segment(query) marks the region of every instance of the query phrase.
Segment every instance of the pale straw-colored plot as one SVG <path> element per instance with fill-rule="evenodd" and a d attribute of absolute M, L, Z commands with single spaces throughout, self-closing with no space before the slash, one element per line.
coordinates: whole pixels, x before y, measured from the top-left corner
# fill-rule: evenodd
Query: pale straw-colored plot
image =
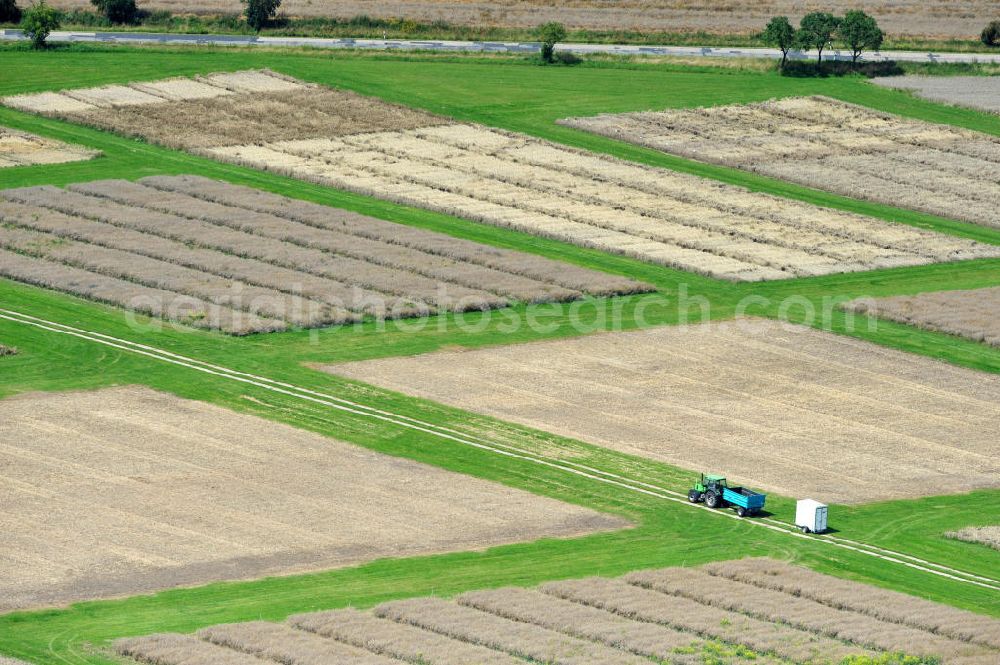
<path fill-rule="evenodd" d="M 633 572 L 623 578 L 630 583 L 669 595 L 690 599 L 708 605 L 736 612 L 766 621 L 781 623 L 860 646 L 890 652 L 905 644 L 908 654 L 929 657 L 976 659 L 986 660 L 997 655 L 995 650 L 948 637 L 932 634 L 922 629 L 880 620 L 846 609 L 834 608 L 811 599 L 794 597 L 780 591 L 768 589 L 712 575 L 702 570 L 685 568 Z"/>
<path fill-rule="evenodd" d="M 929 633 L 1000 650 L 1000 620 L 894 591 L 817 573 L 807 568 L 765 558 L 752 558 L 740 560 L 707 564 L 701 568 L 710 574 L 782 592 L 789 596 L 810 599 L 833 608 L 848 610 L 884 621 L 921 629 Z"/>
<path fill-rule="evenodd" d="M 143 83 L 133 83 L 129 85 L 142 92 L 169 100 L 174 101 L 205 99 L 234 94 L 225 88 L 188 78 L 179 77 Z"/>
<path fill-rule="evenodd" d="M 372 653 L 344 643 L 322 637 L 314 633 L 297 629 L 286 625 L 259 621 L 253 622 L 218 625 L 203 629 L 196 636 L 211 643 L 287 665 L 402 665 L 404 661 Z"/>
<path fill-rule="evenodd" d="M 666 597 L 661 593 L 632 585 L 621 579 L 595 578 L 547 583 L 539 587 L 542 592 L 560 598 L 605 610 L 636 621 L 660 624 L 679 630 L 693 632 L 708 638 L 742 646 L 755 651 L 772 654 L 799 663 L 821 665 L 840 662 L 848 657 L 858 655 L 873 655 L 875 651 L 786 625 L 773 623 L 680 597 Z"/>
<path fill-rule="evenodd" d="M 373 653 L 394 657 L 407 662 L 435 665 L 523 665 L 524 661 L 505 652 L 451 638 L 436 632 L 428 631 L 409 624 L 400 623 L 353 609 L 344 609 L 299 615 L 289 618 L 289 624 L 299 629 L 308 631 L 368 650 Z"/>
<path fill-rule="evenodd" d="M 196 78 L 197 80 L 238 93 L 249 93 L 282 92 L 302 89 L 306 85 L 302 83 L 268 70 L 258 70 L 256 71 L 243 71 L 227 73 L 218 73 Z"/>
<path fill-rule="evenodd" d="M 980 289 L 936 292 L 878 298 L 859 299 L 843 305 L 848 310 L 930 330 L 958 336 L 995 346 L 1000 346 L 1000 287 L 988 287 Z"/>
<path fill-rule="evenodd" d="M 122 106 L 137 106 L 163 103 L 167 101 L 162 97 L 145 92 L 139 89 L 123 85 L 109 85 L 100 87 L 79 89 L 62 92 L 66 95 L 83 102 L 102 108 L 110 108 Z"/>
<path fill-rule="evenodd" d="M 754 104 L 563 119 L 559 123 L 691 158 L 748 170 L 840 194 L 988 226 L 1000 226 L 995 213 L 1000 197 L 996 179 L 989 176 L 1000 162 L 1000 138 L 956 127 L 914 120 L 819 96 L 776 100 Z M 918 166 L 906 164 L 912 154 L 930 150 L 957 158 L 928 160 Z"/>
<path fill-rule="evenodd" d="M 160 177 L 137 183 L 117 179 L 72 185 L 65 188 L 41 186 L 0 191 L 1 245 L 13 252 L 154 289 L 159 293 L 171 292 L 249 314 L 247 321 L 260 323 L 262 333 L 273 329 L 274 320 L 295 327 L 316 327 L 356 322 L 367 316 L 379 319 L 424 316 L 443 311 L 469 311 L 505 307 L 514 302 L 551 302 L 650 291 L 649 285 L 508 250 L 500 250 L 355 214 L 272 195 L 255 198 L 254 190 L 196 177 Z M 131 296 L 115 299 L 114 304 L 151 314 L 152 305 L 130 306 Z M 85 296 L 78 287 L 49 280 L 44 285 Z M 240 205 L 240 201 L 258 201 L 259 210 Z M 219 330 L 235 332 L 229 322 Z"/>
<path fill-rule="evenodd" d="M 835 665 L 852 656 L 879 660 L 901 654 L 947 665 L 992 665 L 1000 655 L 1000 646 L 994 644 L 998 620 L 902 594 L 836 578 L 768 559 L 750 559 L 686 568 L 640 571 L 615 579 L 597 577 L 546 583 L 535 589 L 505 588 L 466 592 L 452 600 L 430 597 L 391 601 L 368 611 L 349 608 L 295 615 L 284 624 L 253 622 L 210 627 L 197 632 L 197 637 L 237 652 L 236 658 L 251 654 L 289 665 L 311 665 L 404 662 L 422 665 L 513 665 L 529 662 L 555 665 L 663 662 L 675 665 Z M 185 654 L 179 650 L 157 665 L 183 665 Z M 151 643 L 171 644 L 170 636 L 151 636 Z M 188 646 L 194 638 L 176 636 L 176 643 Z"/>
<path fill-rule="evenodd" d="M 117 640 L 114 646 L 118 654 L 138 662 L 153 665 L 265 665 L 274 661 L 258 658 L 252 655 L 218 646 L 209 642 L 202 641 L 192 636 L 175 634 L 160 634 L 143 637 L 127 638 Z"/>
<path fill-rule="evenodd" d="M 1000 550 L 1000 526 L 987 526 L 983 527 L 967 527 L 956 531 L 948 532 L 947 537 L 967 542 L 981 544 L 995 549 Z M 992 634 L 990 634 L 991 643 L 1000 646 L 1000 626 L 994 625 Z"/>
<path fill-rule="evenodd" d="M 1000 486 L 1000 380 L 994 375 L 961 368 L 843 336 L 768 320 L 746 319 L 720 324 L 696 324 L 705 313 L 696 302 L 678 306 L 690 324 L 456 353 L 446 352 L 327 366 L 328 371 L 478 413 L 693 470 L 723 472 L 733 481 L 791 496 L 812 496 L 828 502 L 851 503 L 952 493 Z"/>
<path fill-rule="evenodd" d="M 54 164 L 88 160 L 101 155 L 100 151 L 79 146 L 0 126 L 0 168 L 9 167 Z"/>
<path fill-rule="evenodd" d="M 93 104 L 81 101 L 57 92 L 41 92 L 4 97 L 1 102 L 8 106 L 23 111 L 45 114 L 77 113 L 94 110 L 98 108 Z"/>
<path fill-rule="evenodd" d="M 513 620 L 442 599 L 432 597 L 390 602 L 374 609 L 376 616 L 406 623 L 456 639 L 507 653 L 536 662 L 554 665 L 648 665 L 648 659 L 594 642 L 577 638 L 533 624 Z"/>
<path fill-rule="evenodd" d="M 570 537 L 627 526 L 623 520 L 488 482 L 367 450 L 281 424 L 141 388 L 117 388 L 95 392 L 16 397 L 0 401 L 0 475 L 8 508 L 2 518 L 5 557 L 0 562 L 0 611 L 135 594 L 176 587 L 332 568 L 383 558 L 476 549 L 546 537 Z"/>

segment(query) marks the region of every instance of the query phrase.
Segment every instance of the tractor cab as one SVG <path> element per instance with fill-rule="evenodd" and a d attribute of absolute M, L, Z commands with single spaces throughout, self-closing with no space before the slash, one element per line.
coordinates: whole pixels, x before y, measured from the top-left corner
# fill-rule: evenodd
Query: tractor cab
<path fill-rule="evenodd" d="M 703 494 L 710 489 L 714 489 L 720 492 L 724 488 L 728 486 L 726 478 L 724 476 L 707 474 L 702 473 L 700 477 L 700 481 L 696 482 L 693 489 Z"/>

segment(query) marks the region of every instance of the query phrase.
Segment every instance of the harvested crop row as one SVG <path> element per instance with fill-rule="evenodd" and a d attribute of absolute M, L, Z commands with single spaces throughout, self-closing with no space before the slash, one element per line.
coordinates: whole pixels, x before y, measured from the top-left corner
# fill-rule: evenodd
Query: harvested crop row
<path fill-rule="evenodd" d="M 1000 140 L 990 135 L 908 119 L 824 97 L 784 99 L 756 104 L 562 119 L 559 123 L 691 158 L 757 172 L 837 193 L 989 226 L 1000 226 L 994 211 L 1000 202 L 1000 188 L 989 175 L 1000 161 Z M 954 163 L 949 159 L 929 160 L 917 167 L 905 167 L 909 154 L 929 150 L 957 157 Z M 886 162 L 903 162 L 899 168 L 886 168 Z"/>
<path fill-rule="evenodd" d="M 389 602 L 378 607 L 373 611 L 378 616 L 413 625 L 459 640 L 483 646 L 537 662 L 555 665 L 648 665 L 648 660 L 623 651 L 579 639 L 532 624 L 520 622 L 437 598 L 426 598 Z"/>
<path fill-rule="evenodd" d="M 201 639 L 291 665 L 325 665 L 329 662 L 367 663 L 366 656 L 426 665 L 514 665 L 528 661 L 557 665 L 667 662 L 677 665 L 699 665 L 709 662 L 731 665 L 831 665 L 851 656 L 879 657 L 891 653 L 942 658 L 945 663 L 984 665 L 995 663 L 1000 650 L 984 643 L 945 638 L 939 630 L 914 626 L 890 613 L 937 607 L 946 624 L 959 615 L 969 615 L 968 632 L 989 628 L 991 619 L 764 559 L 711 564 L 700 569 L 671 569 L 634 573 L 618 579 L 594 578 L 548 583 L 537 589 L 508 588 L 466 592 L 453 601 L 431 597 L 388 602 L 369 612 L 347 609 L 295 615 L 284 625 L 259 622 L 211 627 L 198 632 Z M 887 615 L 879 617 L 811 600 L 792 589 L 781 592 L 757 585 L 726 579 L 714 572 L 726 567 L 770 573 L 809 576 L 809 588 L 821 592 L 848 584 L 856 587 L 851 602 L 866 603 L 869 591 L 885 603 Z M 870 649 L 830 635 L 839 631 L 862 630 L 867 626 L 869 642 L 880 642 L 884 647 Z M 719 606 L 734 597 L 738 612 Z M 182 665 L 178 660 L 166 660 L 162 665 Z M 660 590 L 642 589 L 640 582 Z"/>
<path fill-rule="evenodd" d="M 659 593 L 631 585 L 624 581 L 601 578 L 546 583 L 539 588 L 543 593 L 606 610 L 634 620 L 662 624 L 679 630 L 693 632 L 705 637 L 741 645 L 753 650 L 773 654 L 800 663 L 826 664 L 830 662 L 838 662 L 850 656 L 861 654 L 874 655 L 872 651 L 791 627 L 773 624 L 737 613 L 709 606 L 684 598 L 672 598 L 668 601 Z"/>
<path fill-rule="evenodd" d="M 286 665 L 402 665 L 403 661 L 369 652 L 334 640 L 324 638 L 314 633 L 295 629 L 286 625 L 258 621 L 214 626 L 199 631 L 197 635 L 201 639 L 225 647 Z"/>
<path fill-rule="evenodd" d="M 202 641 L 192 636 L 173 634 L 162 634 L 143 637 L 120 639 L 115 642 L 115 649 L 121 655 L 142 663 L 153 665 L 236 665 L 264 665 L 273 661 L 261 659 L 251 655 Z"/>
<path fill-rule="evenodd" d="M 596 295 L 607 295 L 639 292 L 644 286 L 631 280 L 608 275 L 534 255 L 529 255 L 431 232 L 419 228 L 387 222 L 297 199 L 290 199 L 268 192 L 223 183 L 195 176 L 162 177 L 153 176 L 142 179 L 140 183 L 153 187 L 180 192 L 215 202 L 283 217 L 322 228 L 334 229 L 375 240 L 401 245 L 422 251 L 493 268 Z"/>
<path fill-rule="evenodd" d="M 960 530 L 946 533 L 947 537 L 967 542 L 980 544 L 1000 550 L 1000 526 L 987 526 L 985 527 L 967 527 Z M 1000 646 L 1000 625 L 993 626 L 993 633 L 986 636 L 991 642 L 995 642 L 996 646 Z"/>
<path fill-rule="evenodd" d="M 807 598 L 798 598 L 779 591 L 763 588 L 716 576 L 700 570 L 679 568 L 643 571 L 626 575 L 623 579 L 632 584 L 666 594 L 685 598 L 773 623 L 782 623 L 807 631 L 866 647 L 890 652 L 906 644 L 907 652 L 913 655 L 926 656 L 976 658 L 986 659 L 996 655 L 994 651 L 904 625 L 882 621 L 848 610 L 831 607 Z"/>
<path fill-rule="evenodd" d="M 287 329 L 286 323 L 235 310 L 192 297 L 139 284 L 50 261 L 0 249 L 0 275 L 18 281 L 60 291 L 156 317 L 195 327 L 215 329 L 235 335 L 244 335 L 256 332 L 271 332 Z"/>
<path fill-rule="evenodd" d="M 425 662 L 429 665 L 516 665 L 523 665 L 524 661 L 503 652 L 450 638 L 440 634 L 350 609 L 293 616 L 288 621 L 294 627 L 338 640 L 376 653 L 393 657 L 412 663 Z"/>
<path fill-rule="evenodd" d="M 195 196 L 171 187 L 172 178 L 158 178 L 153 186 L 125 181 L 103 181 L 60 188 L 45 186 L 0 191 L 0 217 L 10 228 L 3 230 L 5 246 L 24 254 L 64 262 L 75 267 L 163 290 L 176 292 L 298 326 L 331 325 L 359 320 L 361 316 L 396 318 L 426 315 L 440 311 L 465 311 L 507 306 L 512 302 L 564 301 L 594 295 L 648 291 L 651 287 L 621 278 L 571 266 L 564 281 L 578 283 L 580 290 L 559 284 L 561 263 L 509 251 L 500 252 L 468 241 L 458 241 L 455 259 L 447 255 L 451 238 L 422 230 L 409 245 L 393 241 L 392 227 L 397 226 L 405 240 L 409 228 L 373 219 L 373 233 L 350 232 L 363 226 L 368 218 L 352 214 L 343 225 L 338 219 L 341 213 L 313 204 L 299 206 L 275 194 L 264 197 L 276 213 L 284 201 L 299 215 L 280 215 Z M 200 186 L 227 200 L 240 198 L 248 190 L 201 179 L 188 179 L 177 187 Z M 525 269 L 518 269 L 518 257 L 525 257 Z"/>
<path fill-rule="evenodd" d="M 132 253 L 79 242 L 24 229 L 0 228 L 0 247 L 26 255 L 85 270 L 94 273 L 192 297 L 218 305 L 245 311 L 260 317 L 282 320 L 301 326 L 315 326 L 340 323 L 355 319 L 347 313 L 333 309 L 324 304 L 262 287 L 257 287 L 167 262 L 140 256 Z"/>
<path fill-rule="evenodd" d="M 522 301 L 557 301 L 579 298 L 581 293 L 521 276 L 422 252 L 405 247 L 345 233 L 335 228 L 319 228 L 265 213 L 242 211 L 236 216 L 232 207 L 168 190 L 160 190 L 135 183 L 120 181 L 104 181 L 69 187 L 74 191 L 108 199 L 124 205 L 148 209 L 205 221 L 337 253 L 376 264 L 421 275 L 443 283 L 457 284 L 480 292 L 494 291 L 499 295 Z"/>
<path fill-rule="evenodd" d="M 925 329 L 963 337 L 995 346 L 1000 346 L 1000 286 L 981 289 L 924 293 L 908 296 L 895 296 L 877 299 L 863 299 L 844 304 L 846 309 L 863 314 L 874 316 Z"/>
<path fill-rule="evenodd" d="M 89 160 L 101 154 L 99 151 L 50 139 L 0 126 L 0 168 L 11 167 L 62 163 Z"/>
<path fill-rule="evenodd" d="M 927 632 L 994 648 L 1000 650 L 1000 620 L 932 602 L 897 592 L 818 573 L 805 568 L 765 558 L 753 558 L 741 560 L 706 564 L 703 569 L 710 574 L 782 592 L 788 595 L 811 599 L 834 608 L 849 610 L 885 621 L 918 628 Z"/>
<path fill-rule="evenodd" d="M 468 125 L 450 124 L 438 117 L 345 92 L 306 86 L 280 79 L 293 87 L 279 92 L 255 93 L 236 92 L 222 97 L 65 113 L 69 118 L 222 159 L 333 186 L 714 277 L 736 281 L 768 280 L 915 265 L 1000 255 L 1000 249 L 890 223 L 759 194 L 707 180 L 589 154 L 526 137 Z M 779 111 L 790 118 L 802 108 L 788 106 L 715 114 L 722 118 L 772 118 Z M 899 128 L 894 138 L 936 146 L 951 135 L 929 136 L 916 125 Z M 851 141 L 832 141 L 834 126 L 813 144 L 851 146 Z M 381 231 L 360 232 L 352 225 L 343 232 L 383 241 Z M 479 258 L 466 261 L 512 273 L 511 267 Z M 566 289 L 582 290 L 576 277 L 553 282 Z M 421 238 L 392 241 L 412 249 L 424 249 Z M 787 120 L 808 135 L 808 118 Z M 882 146 L 893 142 L 881 136 L 865 141 Z M 543 299 L 557 300 L 571 295 L 554 291 Z M 260 125 L 263 118 L 283 118 L 283 122 Z M 509 297 L 525 299 L 512 283 Z M 538 269 L 515 273 L 536 279 Z M 260 211 L 274 207 L 265 201 Z M 449 256 L 436 247 L 430 252 Z"/>
<path fill-rule="evenodd" d="M 694 633 L 684 632 L 659 624 L 638 622 L 592 607 L 543 594 L 535 590 L 512 587 L 503 589 L 469 592 L 458 597 L 457 601 L 461 604 L 516 621 L 532 624 L 578 638 L 590 640 L 639 655 L 680 665 L 702 665 L 704 661 L 701 654 L 710 647 L 706 641 Z M 735 665 L 763 665 L 773 660 L 760 654 L 732 655 L 726 662 Z"/>

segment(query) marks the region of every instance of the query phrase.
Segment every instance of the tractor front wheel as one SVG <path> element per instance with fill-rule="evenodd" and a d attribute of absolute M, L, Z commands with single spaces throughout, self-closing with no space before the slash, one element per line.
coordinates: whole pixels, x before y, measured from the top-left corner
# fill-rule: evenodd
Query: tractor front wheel
<path fill-rule="evenodd" d="M 717 494 L 713 492 L 710 492 L 705 495 L 705 504 L 710 508 L 718 508 L 721 503 L 721 497 Z"/>
<path fill-rule="evenodd" d="M 701 493 L 696 490 L 691 489 L 688 494 L 688 499 L 690 503 L 698 503 L 702 498 Z"/>

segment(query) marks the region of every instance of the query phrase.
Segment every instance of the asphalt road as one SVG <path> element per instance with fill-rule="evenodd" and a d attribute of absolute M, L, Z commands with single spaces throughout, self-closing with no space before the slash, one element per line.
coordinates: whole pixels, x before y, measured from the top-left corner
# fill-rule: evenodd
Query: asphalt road
<path fill-rule="evenodd" d="M 446 41 L 418 40 L 282 37 L 231 35 L 150 33 L 136 32 L 81 32 L 57 31 L 50 34 L 49 41 L 64 42 L 187 45 L 262 46 L 277 47 L 308 47 L 326 49 L 415 50 L 451 52 L 512 53 L 530 54 L 539 51 L 539 44 L 531 42 Z M 697 57 L 723 57 L 780 58 L 780 51 L 768 48 L 739 48 L 721 47 L 618 45 L 607 44 L 560 44 L 557 49 L 577 54 L 658 55 Z M 884 51 L 864 54 L 863 61 L 890 61 L 956 63 L 986 62 L 1000 63 L 1000 53 L 961 53 L 902 51 Z M 5 29 L 0 32 L 0 39 L 11 41 L 26 40 L 21 30 Z M 824 60 L 850 60 L 850 53 L 831 48 L 824 56 Z M 795 51 L 789 57 L 795 59 L 812 59 L 816 56 L 807 52 Z"/>

